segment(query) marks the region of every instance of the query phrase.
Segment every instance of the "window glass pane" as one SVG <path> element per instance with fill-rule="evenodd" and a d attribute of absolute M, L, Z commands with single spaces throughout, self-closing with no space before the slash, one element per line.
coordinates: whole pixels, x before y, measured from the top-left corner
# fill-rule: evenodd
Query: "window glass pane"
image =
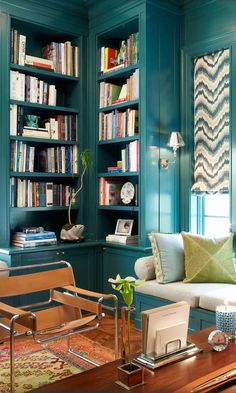
<path fill-rule="evenodd" d="M 229 233 L 230 229 L 230 222 L 229 218 L 208 217 L 205 217 L 205 231 L 204 231 L 206 236 L 220 236 Z"/>
<path fill-rule="evenodd" d="M 205 202 L 205 215 L 210 216 L 220 216 L 229 217 L 230 206 L 229 205 L 229 194 L 214 194 L 212 195 L 208 195 L 204 196 Z"/>

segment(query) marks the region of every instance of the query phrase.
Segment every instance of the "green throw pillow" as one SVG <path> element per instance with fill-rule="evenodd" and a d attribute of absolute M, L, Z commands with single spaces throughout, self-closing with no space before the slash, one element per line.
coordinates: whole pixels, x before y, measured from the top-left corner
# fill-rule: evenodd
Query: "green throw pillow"
<path fill-rule="evenodd" d="M 236 283 L 236 274 L 233 261 L 233 235 L 232 233 L 227 236 L 218 238 L 208 238 L 204 236 L 183 232 L 181 232 L 184 244 L 185 264 L 185 277 L 184 282 L 188 283 L 191 282 L 211 282 L 232 283 Z"/>

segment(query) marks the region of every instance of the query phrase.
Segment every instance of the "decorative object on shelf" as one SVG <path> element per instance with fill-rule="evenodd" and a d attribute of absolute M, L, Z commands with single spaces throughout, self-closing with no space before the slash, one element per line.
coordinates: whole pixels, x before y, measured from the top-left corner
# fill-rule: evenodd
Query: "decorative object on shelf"
<path fill-rule="evenodd" d="M 115 231 L 115 235 L 131 235 L 133 224 L 134 220 L 127 219 L 118 219 L 117 222 Z"/>
<path fill-rule="evenodd" d="M 220 305 L 216 307 L 216 327 L 219 331 L 220 330 L 228 335 L 229 339 L 233 339 L 236 338 L 236 306 L 230 305 L 229 306 L 227 300 L 226 302 L 225 300 L 224 305 Z"/>
<path fill-rule="evenodd" d="M 227 348 L 229 342 L 229 338 L 228 335 L 220 330 L 215 330 L 211 332 L 208 338 L 208 342 L 212 347 L 213 350 L 219 352 L 220 352 Z"/>
<path fill-rule="evenodd" d="M 125 64 L 127 59 L 127 48 L 125 40 L 124 39 L 121 43 L 121 44 L 117 60 L 117 64 L 119 65 L 120 64 Z"/>
<path fill-rule="evenodd" d="M 174 158 L 172 162 L 165 158 L 161 158 L 160 161 L 160 167 L 164 169 L 168 169 L 169 168 L 169 164 L 173 163 L 173 165 L 176 161 L 176 153 L 179 148 L 185 146 L 185 144 L 180 132 L 173 131 L 171 133 L 167 143 L 166 142 L 166 146 L 174 148 L 173 149 L 173 156 Z"/>
<path fill-rule="evenodd" d="M 118 379 L 116 383 L 125 388 L 129 390 L 135 387 L 142 385 L 144 383 L 143 376 L 144 378 L 143 368 L 136 364 L 132 363 L 131 356 L 130 333 L 131 312 L 133 300 L 133 288 L 144 284 L 144 280 L 137 282 L 135 278 L 130 276 L 122 279 L 118 273 L 115 279 L 109 278 L 108 282 L 110 282 L 113 288 L 121 294 L 123 299 L 127 306 L 122 308 L 122 334 L 123 354 L 123 358 L 124 364 L 118 367 Z M 127 311 L 127 322 L 126 324 L 125 311 Z"/>
<path fill-rule="evenodd" d="M 77 225 L 73 225 L 73 226 L 66 229 L 68 224 L 66 224 L 62 229 L 60 235 L 60 239 L 64 241 L 76 241 L 76 242 L 84 240 L 83 236 L 82 236 L 84 229 L 84 225 L 79 224 Z"/>
<path fill-rule="evenodd" d="M 26 126 L 34 128 L 38 128 L 38 121 L 40 117 L 36 115 L 32 115 L 28 114 L 29 115 L 25 115 Z"/>
<path fill-rule="evenodd" d="M 82 241 L 85 239 L 82 235 L 84 228 L 84 226 L 80 224 L 76 225 L 71 223 L 71 209 L 72 205 L 75 201 L 77 196 L 82 189 L 84 184 L 83 181 L 85 173 L 90 170 L 91 163 L 89 150 L 85 149 L 80 154 L 80 158 L 82 166 L 82 172 L 80 178 L 80 184 L 78 188 L 73 194 L 70 199 L 70 201 L 68 209 L 68 223 L 63 226 L 61 230 L 60 237 L 61 240 L 66 241 Z"/>
<path fill-rule="evenodd" d="M 134 198 L 135 194 L 135 190 L 134 185 L 130 182 L 125 182 L 121 189 L 121 194 L 120 192 L 122 202 L 126 205 L 131 203 Z"/>

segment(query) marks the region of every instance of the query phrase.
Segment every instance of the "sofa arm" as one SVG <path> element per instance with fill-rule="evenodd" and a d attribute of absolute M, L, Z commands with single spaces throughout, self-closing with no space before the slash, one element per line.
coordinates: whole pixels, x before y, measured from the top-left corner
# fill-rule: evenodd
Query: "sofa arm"
<path fill-rule="evenodd" d="M 155 274 L 154 261 L 154 257 L 152 256 L 146 256 L 148 257 L 143 257 L 136 260 L 134 268 L 135 270 L 135 272 L 139 279 L 143 279 L 146 281 L 151 280 L 156 278 Z"/>

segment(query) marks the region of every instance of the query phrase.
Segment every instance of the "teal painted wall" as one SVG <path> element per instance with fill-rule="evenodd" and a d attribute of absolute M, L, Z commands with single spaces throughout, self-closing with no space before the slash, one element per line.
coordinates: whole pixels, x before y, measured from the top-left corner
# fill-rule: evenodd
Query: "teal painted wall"
<path fill-rule="evenodd" d="M 236 39 L 236 2 L 232 0 L 192 0 L 184 8 L 184 13 L 181 20 L 181 46 L 182 50 L 181 57 L 181 125 L 187 145 L 185 150 L 182 148 L 181 157 L 181 205 L 180 216 L 182 229 L 188 230 L 191 212 L 190 201 L 190 190 L 192 182 L 192 155 L 193 137 L 192 108 L 191 104 L 192 100 L 192 58 L 225 47 L 229 47 L 231 51 L 231 138 L 232 145 L 231 166 L 231 205 L 232 231 L 236 230 L 236 151 L 236 92 L 236 49 L 235 45 Z"/>

